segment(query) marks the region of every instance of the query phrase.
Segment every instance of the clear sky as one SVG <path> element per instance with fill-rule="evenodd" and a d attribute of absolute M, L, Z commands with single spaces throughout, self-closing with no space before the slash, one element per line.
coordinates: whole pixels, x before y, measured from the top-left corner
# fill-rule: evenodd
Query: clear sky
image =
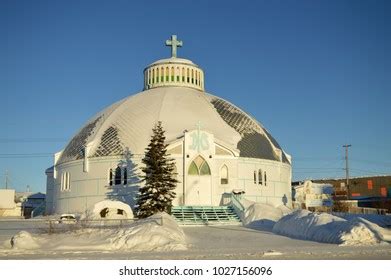
<path fill-rule="evenodd" d="M 97 0 L 70 1 L 40 0 L 30 1 L 0 0 L 0 94 L 1 98 L 0 121 L 0 187 L 4 187 L 5 171 L 9 172 L 10 186 L 22 191 L 30 184 L 32 191 L 45 191 L 45 169 L 53 164 L 52 154 L 62 149 L 70 138 L 91 117 L 100 110 L 122 98 L 142 91 L 144 67 L 155 60 L 170 56 L 170 49 L 163 44 L 174 33 L 185 43 L 177 55 L 192 60 L 204 69 L 206 91 L 230 101 L 259 120 L 293 158 L 293 179 L 344 177 L 343 144 L 351 144 L 350 155 L 351 176 L 391 174 L 391 96 L 391 1 L 328 0 L 278 1 L 210 1 L 206 0 L 154 1 Z"/>

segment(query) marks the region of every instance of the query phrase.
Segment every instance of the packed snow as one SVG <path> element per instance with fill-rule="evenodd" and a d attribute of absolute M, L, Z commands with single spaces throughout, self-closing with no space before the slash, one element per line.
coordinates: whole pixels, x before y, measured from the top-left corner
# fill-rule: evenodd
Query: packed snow
<path fill-rule="evenodd" d="M 376 224 L 381 227 L 391 227 L 391 215 L 387 215 L 369 214 L 362 214 L 342 213 L 333 213 L 333 215 L 349 220 L 353 219 L 354 218 L 362 218 Z"/>
<path fill-rule="evenodd" d="M 10 245 L 13 249 L 26 250 L 38 249 L 45 250 L 119 250 L 146 251 L 164 251 L 183 250 L 187 249 L 185 239 L 185 235 L 183 231 L 171 216 L 165 213 L 159 213 L 147 218 L 136 222 L 129 227 L 121 228 L 95 229 L 89 228 L 53 234 L 32 234 L 25 231 L 20 232 L 11 238 Z"/>
<path fill-rule="evenodd" d="M 244 225 L 251 228 L 262 230 L 271 230 L 276 222 L 282 218 L 286 214 L 292 211 L 288 208 L 283 206 L 279 208 L 274 206 L 262 203 L 252 203 L 252 204 L 245 200 L 244 206 L 246 207 L 243 216 L 242 220 Z"/>
<path fill-rule="evenodd" d="M 134 217 L 133 212 L 131 208 L 128 204 L 118 201 L 107 200 L 103 200 L 95 204 L 82 215 L 81 219 L 93 220 L 102 218 L 102 214 L 104 214 L 106 219 L 131 219 Z M 122 214 L 117 214 L 120 209 Z M 101 212 L 104 211 L 104 213 Z"/>
<path fill-rule="evenodd" d="M 244 225 L 255 230 L 270 231 L 276 234 L 283 235 L 302 240 L 309 240 L 318 242 L 352 246 L 363 245 L 370 245 L 391 242 L 391 229 L 382 228 L 390 225 L 390 216 L 372 215 L 337 214 L 341 217 L 325 213 L 318 214 L 305 210 L 298 210 L 294 212 L 287 207 L 282 205 L 277 207 L 263 203 L 257 203 L 242 199 L 241 202 L 245 209 L 241 216 Z"/>
<path fill-rule="evenodd" d="M 391 241 L 391 230 L 382 228 L 379 226 L 360 217 L 355 217 L 349 220 L 344 219 L 330 214 L 324 213 L 319 214 L 304 210 L 298 210 L 281 218 L 273 227 L 273 233 L 280 234 L 299 239 L 316 241 L 326 243 L 331 243 L 343 245 L 372 245 Z"/>

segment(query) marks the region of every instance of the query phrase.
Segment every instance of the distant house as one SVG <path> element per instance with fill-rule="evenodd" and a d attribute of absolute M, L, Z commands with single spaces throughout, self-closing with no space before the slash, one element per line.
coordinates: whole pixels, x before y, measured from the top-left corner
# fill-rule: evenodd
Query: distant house
<path fill-rule="evenodd" d="M 325 208 L 331 209 L 333 202 L 332 198 L 333 188 L 332 184 L 320 183 L 315 183 L 309 180 L 308 180 L 303 183 L 298 185 L 295 185 L 292 190 L 293 200 L 293 204 L 294 208 L 299 209 L 321 210 L 325 210 Z"/>
<path fill-rule="evenodd" d="M 390 212 L 391 210 L 391 175 L 386 175 L 382 176 L 373 176 L 353 177 L 349 179 L 349 188 L 346 184 L 346 178 L 324 179 L 311 180 L 316 183 L 324 183 L 331 184 L 334 189 L 334 200 L 349 201 L 356 207 L 362 207 L 386 209 Z M 293 182 L 292 185 L 298 185 L 300 182 Z"/>
<path fill-rule="evenodd" d="M 46 195 L 42 193 L 38 192 L 39 193 L 32 194 L 28 196 L 27 197 L 23 202 L 22 205 L 23 211 L 23 215 L 27 218 L 33 217 L 32 216 L 33 211 L 39 211 L 39 213 L 35 213 L 34 217 L 35 216 L 36 216 L 43 213 L 44 211 L 45 201 Z M 41 210 L 39 209 L 44 208 Z"/>
<path fill-rule="evenodd" d="M 0 217 L 20 217 L 21 215 L 21 204 L 16 202 L 15 197 L 15 190 L 11 189 L 0 189 Z"/>

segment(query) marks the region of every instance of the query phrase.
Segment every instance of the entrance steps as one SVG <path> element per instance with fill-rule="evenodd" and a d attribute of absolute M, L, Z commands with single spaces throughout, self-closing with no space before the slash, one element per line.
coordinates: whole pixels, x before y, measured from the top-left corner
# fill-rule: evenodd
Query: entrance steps
<path fill-rule="evenodd" d="M 236 225 L 241 224 L 240 219 L 231 206 L 176 206 L 172 208 L 172 214 L 178 223 L 184 225 L 200 225 L 219 224 L 223 224 Z"/>

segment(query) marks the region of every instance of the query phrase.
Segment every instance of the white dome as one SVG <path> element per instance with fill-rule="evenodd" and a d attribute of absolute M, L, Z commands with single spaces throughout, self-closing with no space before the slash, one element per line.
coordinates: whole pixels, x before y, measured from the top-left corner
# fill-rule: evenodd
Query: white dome
<path fill-rule="evenodd" d="M 128 149 L 132 154 L 143 154 L 149 142 L 153 127 L 158 121 L 162 121 L 167 143 L 183 137 L 185 130 L 189 131 L 197 128 L 197 124 L 200 123 L 201 129 L 212 133 L 216 139 L 221 141 L 234 150 L 240 150 L 240 157 L 260 158 L 290 163 L 278 144 L 268 132 L 254 119 L 230 103 L 220 98 L 192 88 L 170 86 L 172 87 L 160 87 L 147 90 L 120 100 L 99 113 L 86 124 L 72 139 L 64 150 L 57 164 L 84 158 L 85 147 L 89 145 L 88 157 L 99 157 L 121 155 Z"/>

